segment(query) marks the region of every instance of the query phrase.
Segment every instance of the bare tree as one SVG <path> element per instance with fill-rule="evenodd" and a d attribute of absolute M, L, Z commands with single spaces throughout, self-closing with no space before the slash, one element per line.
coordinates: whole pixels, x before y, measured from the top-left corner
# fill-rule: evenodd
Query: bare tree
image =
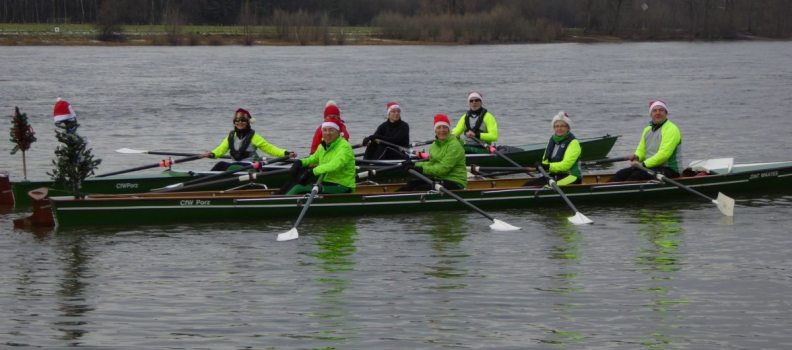
<path fill-rule="evenodd" d="M 170 5 L 164 10 L 162 17 L 162 23 L 165 28 L 166 41 L 173 46 L 177 46 L 181 44 L 183 37 L 183 21 L 178 6 Z"/>

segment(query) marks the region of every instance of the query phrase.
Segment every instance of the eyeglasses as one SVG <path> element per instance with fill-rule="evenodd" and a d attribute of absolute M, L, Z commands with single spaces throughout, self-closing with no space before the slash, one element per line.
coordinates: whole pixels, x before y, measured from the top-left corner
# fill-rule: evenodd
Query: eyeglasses
<path fill-rule="evenodd" d="M 234 123 L 239 122 L 248 122 L 248 120 L 243 118 L 234 118 L 233 121 Z"/>
<path fill-rule="evenodd" d="M 483 100 L 479 99 L 473 99 L 469 100 L 469 102 L 480 102 Z"/>

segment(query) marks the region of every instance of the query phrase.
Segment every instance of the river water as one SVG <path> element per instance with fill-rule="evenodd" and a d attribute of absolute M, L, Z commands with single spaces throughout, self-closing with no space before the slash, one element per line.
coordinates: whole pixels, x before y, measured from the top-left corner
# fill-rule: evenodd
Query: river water
<path fill-rule="evenodd" d="M 523 229 L 509 234 L 489 231 L 488 220 L 471 212 L 319 218 L 305 217 L 298 241 L 275 243 L 275 235 L 287 231 L 295 218 L 223 224 L 58 229 L 38 231 L 13 230 L 11 221 L 26 214 L 26 207 L 0 213 L 0 344 L 8 346 L 181 349 L 283 349 L 530 348 L 789 349 L 792 345 L 792 257 L 792 192 L 781 188 L 779 192 L 738 196 L 735 219 L 724 218 L 712 205 L 689 197 L 678 202 L 633 203 L 578 207 L 596 224 L 578 227 L 567 224 L 568 208 L 494 211 L 498 218 Z M 551 135 L 550 119 L 559 109 L 569 113 L 577 137 L 621 134 L 612 155 L 631 153 L 648 119 L 648 101 L 660 98 L 668 102 L 672 120 L 682 129 L 686 159 L 732 157 L 738 162 L 790 160 L 792 93 L 792 45 L 784 42 L 561 44 L 454 47 L 391 46 L 375 47 L 0 47 L 0 115 L 10 115 L 15 105 L 27 113 L 39 139 L 27 154 L 28 179 L 45 179 L 56 146 L 51 117 L 56 96 L 72 103 L 95 155 L 103 160 L 98 174 L 160 161 L 156 156 L 116 154 L 118 148 L 196 152 L 214 149 L 230 131 L 233 112 L 240 107 L 248 109 L 258 121 L 253 127 L 271 143 L 305 155 L 328 98 L 337 101 L 353 140 L 358 142 L 384 120 L 386 102 L 397 101 L 416 141 L 432 139 L 432 116 L 442 112 L 456 121 L 467 107 L 466 93 L 482 91 L 485 105 L 498 119 L 502 144 L 517 145 L 544 141 Z M 0 164 L 16 180 L 23 178 L 21 155 L 8 155 L 13 145 L 5 138 Z M 210 160 L 181 165 L 206 170 Z"/>

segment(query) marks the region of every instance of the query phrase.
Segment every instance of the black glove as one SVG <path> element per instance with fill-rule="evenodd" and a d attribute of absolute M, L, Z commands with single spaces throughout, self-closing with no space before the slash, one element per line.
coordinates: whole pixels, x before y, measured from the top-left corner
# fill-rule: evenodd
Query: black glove
<path fill-rule="evenodd" d="M 408 160 L 402 163 L 402 167 L 404 171 L 408 172 L 409 170 L 414 168 L 414 163 L 410 160 Z"/>
<path fill-rule="evenodd" d="M 308 181 L 312 176 L 313 175 L 313 171 L 312 169 L 308 169 L 300 176 L 299 181 L 299 183 L 304 186 L 307 185 Z"/>
<path fill-rule="evenodd" d="M 370 137 L 365 137 L 362 142 L 361 144 L 364 146 L 367 146 L 370 140 Z"/>
<path fill-rule="evenodd" d="M 299 172 L 302 167 L 302 162 L 299 160 L 297 160 L 297 161 L 293 163 L 289 171 L 290 175 L 295 179 L 299 177 Z"/>
<path fill-rule="evenodd" d="M 369 136 L 368 135 L 368 139 L 374 142 L 377 142 L 375 141 L 378 137 L 374 134 L 373 134 Z"/>
<path fill-rule="evenodd" d="M 534 163 L 534 167 L 538 169 L 537 170 L 538 172 L 540 168 L 545 169 L 546 172 L 548 167 L 548 166 L 542 163 L 542 161 L 536 161 L 538 162 Z"/>
<path fill-rule="evenodd" d="M 418 173 L 423 174 L 423 169 L 424 171 L 423 167 L 413 167 L 412 169 L 413 171 Z"/>
<path fill-rule="evenodd" d="M 284 156 L 290 156 L 293 152 L 287 150 L 284 152 Z"/>

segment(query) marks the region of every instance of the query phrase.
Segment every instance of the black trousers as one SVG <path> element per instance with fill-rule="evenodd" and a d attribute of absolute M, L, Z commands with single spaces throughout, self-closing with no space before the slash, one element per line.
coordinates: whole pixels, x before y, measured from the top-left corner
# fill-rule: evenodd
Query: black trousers
<path fill-rule="evenodd" d="M 649 180 L 654 179 L 651 175 L 637 168 L 629 167 L 620 169 L 608 182 L 635 181 Z M 668 167 L 656 167 L 648 169 L 658 173 L 662 173 L 665 177 L 674 178 L 681 176 L 677 172 Z"/>
<path fill-rule="evenodd" d="M 397 192 L 410 191 L 428 191 L 434 188 L 433 184 L 430 184 L 420 179 L 415 179 L 408 182 L 403 186 L 397 190 Z M 462 189 L 459 183 L 447 180 L 443 180 L 438 182 L 444 187 L 449 190 L 453 190 Z"/>

